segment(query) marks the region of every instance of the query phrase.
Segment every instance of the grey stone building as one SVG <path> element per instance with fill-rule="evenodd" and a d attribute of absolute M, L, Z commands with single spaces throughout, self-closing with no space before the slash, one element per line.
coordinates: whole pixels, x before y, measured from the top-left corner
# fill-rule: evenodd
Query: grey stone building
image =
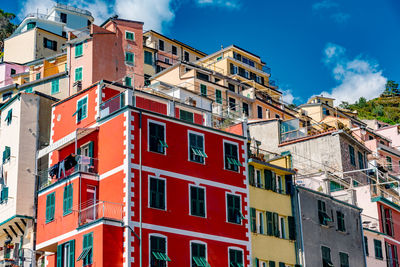
<path fill-rule="evenodd" d="M 363 233 L 361 221 L 361 209 L 353 205 L 347 203 L 325 194 L 304 187 L 296 186 L 294 201 L 296 209 L 297 233 L 297 244 L 299 259 L 302 267 L 312 267 L 321 266 L 325 267 L 332 266 L 366 266 L 365 254 L 363 243 Z"/>

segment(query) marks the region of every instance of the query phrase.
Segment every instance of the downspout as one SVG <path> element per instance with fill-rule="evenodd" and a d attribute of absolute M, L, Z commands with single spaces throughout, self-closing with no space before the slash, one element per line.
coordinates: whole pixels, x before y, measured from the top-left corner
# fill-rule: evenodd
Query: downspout
<path fill-rule="evenodd" d="M 140 111 L 139 116 L 139 193 L 139 231 L 139 237 L 140 244 L 139 242 L 140 258 L 140 262 L 139 266 L 142 267 L 143 262 L 142 247 L 142 111 Z"/>
<path fill-rule="evenodd" d="M 296 198 L 299 223 L 300 240 L 300 244 L 301 256 L 298 255 L 298 253 L 296 253 L 296 257 L 299 257 L 299 261 L 301 259 L 303 267 L 306 267 L 305 255 L 304 250 L 304 246 L 303 229 L 301 215 L 302 215 L 301 208 L 300 196 L 299 196 L 297 187 L 295 187 L 295 192 Z"/>
<path fill-rule="evenodd" d="M 363 231 L 364 232 L 361 220 L 361 211 L 359 211 L 359 224 L 361 236 L 363 250 L 363 254 L 364 266 L 367 266 L 366 259 L 366 249 L 364 241 L 364 235 Z"/>

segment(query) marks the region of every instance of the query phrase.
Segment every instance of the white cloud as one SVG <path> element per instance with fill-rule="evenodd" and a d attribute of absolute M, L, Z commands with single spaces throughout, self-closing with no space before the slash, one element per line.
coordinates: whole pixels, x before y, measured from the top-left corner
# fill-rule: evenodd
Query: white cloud
<path fill-rule="evenodd" d="M 240 6 L 239 0 L 228 0 L 230 1 L 222 0 L 194 0 L 196 1 L 198 5 L 203 6 L 212 6 L 210 5 L 224 7 L 233 9 L 237 9 L 241 7 Z"/>
<path fill-rule="evenodd" d="M 55 5 L 56 2 L 52 0 L 39 0 L 41 1 L 35 0 L 27 0 L 21 4 L 21 8 L 19 13 L 17 15 L 21 20 L 29 13 L 47 14 L 47 11 L 51 9 L 51 7 Z"/>
<path fill-rule="evenodd" d="M 387 78 L 382 75 L 382 71 L 376 63 L 370 60 L 362 58 L 362 56 L 359 56 L 353 59 L 348 59 L 346 56 L 346 49 L 336 44 L 328 43 L 324 51 L 324 62 L 332 71 L 333 78 L 337 81 L 338 86 L 332 88 L 330 92 L 325 91 L 321 93 L 325 96 L 336 98 L 335 104 L 337 105 L 344 101 L 353 103 L 361 97 L 364 97 L 368 100 L 379 96 L 384 90 Z"/>
<path fill-rule="evenodd" d="M 324 1 L 314 3 L 312 6 L 313 10 L 315 10 L 328 9 L 339 6 L 337 5 L 339 4 L 331 0 L 322 0 Z"/>
<path fill-rule="evenodd" d="M 284 103 L 288 104 L 292 104 L 293 102 L 296 98 L 292 93 L 293 92 L 289 89 L 285 89 L 287 90 L 281 90 L 282 94 L 282 99 Z"/>

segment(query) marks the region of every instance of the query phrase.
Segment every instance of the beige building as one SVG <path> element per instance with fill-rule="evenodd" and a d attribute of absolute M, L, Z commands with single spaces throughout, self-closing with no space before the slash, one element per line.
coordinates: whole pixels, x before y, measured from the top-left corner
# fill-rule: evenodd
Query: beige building
<path fill-rule="evenodd" d="M 6 266 L 30 266 L 36 257 L 33 253 L 35 236 L 34 232 L 36 173 L 36 151 L 43 146 L 48 145 L 49 140 L 51 115 L 51 106 L 55 101 L 51 98 L 38 93 L 33 94 L 19 93 L 1 107 L 0 122 L 0 148 L 2 152 L 0 188 L 1 186 L 0 203 L 0 245 L 3 249 L 0 252 L 0 262 Z M 19 257 L 22 255 L 25 259 Z"/>

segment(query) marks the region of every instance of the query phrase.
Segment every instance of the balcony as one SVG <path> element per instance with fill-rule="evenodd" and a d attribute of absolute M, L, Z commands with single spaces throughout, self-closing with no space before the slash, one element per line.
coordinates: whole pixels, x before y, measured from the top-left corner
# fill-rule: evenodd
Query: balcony
<path fill-rule="evenodd" d="M 131 90 L 127 90 L 123 92 L 100 104 L 100 119 L 105 117 L 121 109 L 126 106 L 131 105 L 133 105 L 134 101 L 133 93 Z"/>
<path fill-rule="evenodd" d="M 271 68 L 266 66 L 263 66 L 262 70 L 264 70 L 262 71 L 268 74 L 271 74 Z"/>
<path fill-rule="evenodd" d="M 80 155 L 73 156 L 71 155 L 54 165 L 48 169 L 39 172 L 39 180 L 40 182 L 39 187 L 39 191 L 61 180 L 77 173 L 85 173 L 90 174 L 97 175 L 98 171 L 98 159 Z"/>
<path fill-rule="evenodd" d="M 100 201 L 96 203 L 80 210 L 79 213 L 78 225 L 79 227 L 98 220 L 103 219 L 115 221 L 122 223 L 123 217 L 123 205 L 121 204 L 103 201 Z"/>

